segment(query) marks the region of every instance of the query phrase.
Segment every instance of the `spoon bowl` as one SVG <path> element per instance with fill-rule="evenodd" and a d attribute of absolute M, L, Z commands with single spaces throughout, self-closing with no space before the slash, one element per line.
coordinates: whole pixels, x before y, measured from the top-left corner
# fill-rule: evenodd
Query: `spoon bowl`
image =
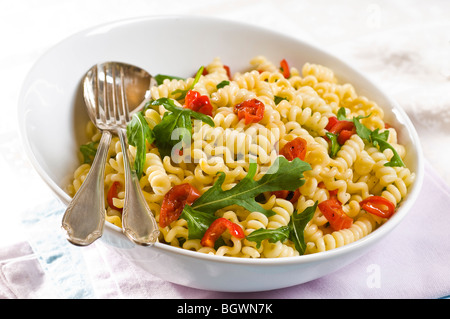
<path fill-rule="evenodd" d="M 119 62 L 107 62 L 94 65 L 86 74 L 82 84 L 84 98 L 89 117 L 93 123 L 102 126 L 102 124 L 97 119 L 97 112 L 102 110 L 98 107 L 98 103 L 104 103 L 112 98 L 112 94 L 116 93 L 120 95 L 120 92 L 109 91 L 109 93 L 103 89 L 103 85 L 112 84 L 115 75 L 120 76 L 120 80 L 122 84 L 124 95 L 118 98 L 125 99 L 130 116 L 131 115 L 142 110 L 145 104 L 150 98 L 150 92 L 149 88 L 155 84 L 153 77 L 146 71 L 136 66 Z M 102 91 L 102 94 L 99 94 L 99 87 Z"/>

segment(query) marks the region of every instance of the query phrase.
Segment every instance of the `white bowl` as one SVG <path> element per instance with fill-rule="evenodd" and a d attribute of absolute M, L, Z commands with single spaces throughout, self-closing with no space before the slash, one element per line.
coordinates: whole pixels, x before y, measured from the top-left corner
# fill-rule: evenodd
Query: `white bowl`
<path fill-rule="evenodd" d="M 211 61 L 218 56 L 235 71 L 248 69 L 248 62 L 252 57 L 262 54 L 274 62 L 286 58 L 293 66 L 301 66 L 307 62 L 322 64 L 333 69 L 340 81 L 352 83 L 359 94 L 374 100 L 384 108 L 386 121 L 393 124 L 399 130 L 399 138 L 409 151 L 405 161 L 410 169 L 416 173 L 416 180 L 395 215 L 385 224 L 364 238 L 346 246 L 317 254 L 277 259 L 248 259 L 213 256 L 181 249 L 158 243 L 151 247 L 136 246 L 129 241 L 117 227 L 107 223 L 103 236 L 98 242 L 118 251 L 124 256 L 154 275 L 171 282 L 191 287 L 219 291 L 241 292 L 270 290 L 304 283 L 338 270 L 372 249 L 373 245 L 381 240 L 398 225 L 411 208 L 419 193 L 423 177 L 423 161 L 417 133 L 404 111 L 372 82 L 348 65 L 325 51 L 293 38 L 264 29 L 239 23 L 201 17 L 170 16 L 166 17 L 145 17 L 102 25 L 74 35 L 58 44 L 44 55 L 31 70 L 23 86 L 19 106 L 19 121 L 21 134 L 30 159 L 39 174 L 64 204 L 68 205 L 70 198 L 63 190 L 74 170 L 79 164 L 76 154 L 82 141 L 87 118 L 80 89 L 80 82 L 86 71 L 95 63 L 111 60 L 122 61 L 140 66 L 154 74 L 172 74 L 182 76 L 191 76 L 196 67 Z"/>

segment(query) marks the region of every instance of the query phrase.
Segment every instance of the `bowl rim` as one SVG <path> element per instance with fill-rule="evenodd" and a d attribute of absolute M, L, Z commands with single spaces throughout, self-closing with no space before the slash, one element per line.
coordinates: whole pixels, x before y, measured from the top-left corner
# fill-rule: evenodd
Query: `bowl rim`
<path fill-rule="evenodd" d="M 323 48 L 299 38 L 264 27 L 244 22 L 215 17 L 196 15 L 162 15 L 154 16 L 150 15 L 123 19 L 107 22 L 90 27 L 75 33 L 58 42 L 39 57 L 27 73 L 21 89 L 18 104 L 18 111 L 19 135 L 29 160 L 40 177 L 50 188 L 65 207 L 70 201 L 70 196 L 50 178 L 38 161 L 32 150 L 30 141 L 27 135 L 22 117 L 25 110 L 24 96 L 30 81 L 35 70 L 45 57 L 58 49 L 61 45 L 89 35 L 94 32 L 108 32 L 108 29 L 119 28 L 132 24 L 156 20 L 178 20 L 212 22 L 233 25 L 237 27 L 270 34 L 283 38 L 290 42 L 296 42 L 311 49 L 327 56 L 355 74 L 365 79 L 370 85 L 381 93 L 393 110 L 397 112 L 408 132 L 415 147 L 417 166 L 415 171 L 416 177 L 413 186 L 409 190 L 407 199 L 401 204 L 401 208 L 384 224 L 366 236 L 356 241 L 340 247 L 314 254 L 277 258 L 244 258 L 240 257 L 211 255 L 172 246 L 159 242 L 144 248 L 161 250 L 195 259 L 232 264 L 259 266 L 303 264 L 341 256 L 369 245 L 384 237 L 396 227 L 397 227 L 410 210 L 417 198 L 422 186 L 424 177 L 424 158 L 417 131 L 406 113 L 398 103 L 394 100 L 369 77 L 358 70 L 341 58 Z M 106 222 L 105 229 L 122 235 L 127 240 L 121 229 L 113 224 Z"/>

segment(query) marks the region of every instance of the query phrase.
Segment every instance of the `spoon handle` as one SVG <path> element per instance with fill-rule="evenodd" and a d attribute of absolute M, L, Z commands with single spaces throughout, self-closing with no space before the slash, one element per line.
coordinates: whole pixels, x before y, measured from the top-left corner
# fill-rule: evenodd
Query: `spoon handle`
<path fill-rule="evenodd" d="M 83 246 L 89 245 L 97 239 L 102 236 L 105 219 L 104 177 L 106 159 L 111 141 L 113 135 L 108 131 L 103 131 L 96 155 L 88 174 L 86 178 L 72 200 L 69 204 L 62 219 L 62 227 L 66 232 L 67 239 L 73 244 Z"/>
<path fill-rule="evenodd" d="M 125 199 L 122 214 L 122 224 L 124 234 L 131 240 L 137 244 L 147 246 L 154 244 L 157 240 L 160 232 L 155 219 L 145 199 L 141 189 L 139 179 L 135 171 L 131 169 L 128 153 L 128 149 L 126 141 L 125 131 L 119 128 L 118 133 L 121 144 L 123 156 L 125 173 Z"/>

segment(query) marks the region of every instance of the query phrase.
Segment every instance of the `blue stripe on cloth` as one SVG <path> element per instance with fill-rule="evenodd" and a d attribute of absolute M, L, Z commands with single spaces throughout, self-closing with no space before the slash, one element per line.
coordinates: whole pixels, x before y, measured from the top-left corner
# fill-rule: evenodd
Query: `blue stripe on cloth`
<path fill-rule="evenodd" d="M 65 208 L 59 201 L 55 199 L 32 210 L 24 212 L 22 218 L 22 224 L 28 237 L 28 241 L 39 261 L 46 275 L 51 281 L 58 296 L 68 299 L 86 299 L 95 297 L 94 290 L 90 282 L 88 274 L 88 270 L 81 251 L 82 247 L 78 247 L 71 244 L 67 241 L 61 227 L 61 222 Z"/>

